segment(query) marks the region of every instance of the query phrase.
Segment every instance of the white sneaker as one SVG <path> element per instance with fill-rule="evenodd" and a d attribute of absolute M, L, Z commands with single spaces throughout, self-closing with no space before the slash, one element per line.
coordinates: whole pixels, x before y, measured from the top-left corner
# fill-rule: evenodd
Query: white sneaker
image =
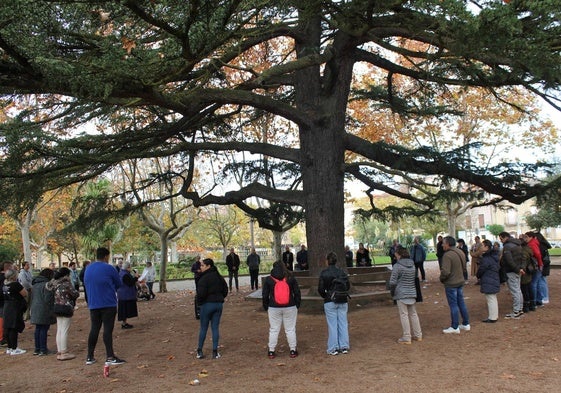
<path fill-rule="evenodd" d="M 465 325 L 461 324 L 460 323 L 459 328 L 460 330 L 469 331 L 471 330 L 470 324 Z"/>
<path fill-rule="evenodd" d="M 10 355 L 17 355 L 24 354 L 28 351 L 18 348 L 11 350 Z"/>
<path fill-rule="evenodd" d="M 453 327 L 450 327 L 446 329 L 443 329 L 443 333 L 446 334 L 460 334 L 460 329 L 458 328 L 454 329 Z"/>
<path fill-rule="evenodd" d="M 5 353 L 8 355 L 10 355 L 12 351 L 13 350 L 8 348 Z"/>

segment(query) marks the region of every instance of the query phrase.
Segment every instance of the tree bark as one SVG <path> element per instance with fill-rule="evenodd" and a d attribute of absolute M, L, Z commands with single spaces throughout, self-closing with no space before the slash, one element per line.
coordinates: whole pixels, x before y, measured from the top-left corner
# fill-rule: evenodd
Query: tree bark
<path fill-rule="evenodd" d="M 163 293 L 167 292 L 166 273 L 167 269 L 168 255 L 168 237 L 167 232 L 160 233 L 161 255 L 160 271 L 159 292 Z"/>

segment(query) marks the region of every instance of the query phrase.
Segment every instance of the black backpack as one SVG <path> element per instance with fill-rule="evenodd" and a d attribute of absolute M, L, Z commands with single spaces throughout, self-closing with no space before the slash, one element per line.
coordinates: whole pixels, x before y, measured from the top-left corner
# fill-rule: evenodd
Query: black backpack
<path fill-rule="evenodd" d="M 348 291 L 349 286 L 350 288 L 348 277 L 347 275 L 343 273 L 333 279 L 330 285 L 329 294 L 329 299 L 335 303 L 347 303 L 350 297 Z"/>

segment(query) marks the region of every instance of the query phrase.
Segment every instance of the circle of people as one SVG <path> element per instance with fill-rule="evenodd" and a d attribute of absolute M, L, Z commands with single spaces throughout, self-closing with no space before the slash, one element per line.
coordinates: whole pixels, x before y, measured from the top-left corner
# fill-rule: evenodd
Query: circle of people
<path fill-rule="evenodd" d="M 7 347 L 6 355 L 19 355 L 27 352 L 18 347 L 18 334 L 24 331 L 26 319 L 36 326 L 34 355 L 43 356 L 53 353 L 47 347 L 47 335 L 51 324 L 57 323 L 56 344 L 56 358 L 62 361 L 76 358 L 68 349 L 68 333 L 79 293 L 79 280 L 83 281 L 85 297 L 91 314 L 86 365 L 97 363 L 94 354 L 101 326 L 106 355 L 105 366 L 126 363 L 114 354 L 112 336 L 115 318 L 121 321 L 121 329 L 131 329 L 128 319 L 138 316 L 137 298 L 154 299 L 153 287 L 156 273 L 150 261 L 140 277 L 127 261 L 115 269 L 109 262 L 109 249 L 97 248 L 95 262 L 85 264 L 79 275 L 74 262 L 55 271 L 54 266 L 43 270 L 33 279 L 28 261 L 18 273 L 11 262 L 5 262 L 0 277 L 1 294 L 0 299 L 0 345 Z M 450 326 L 443 330 L 443 334 L 458 334 L 471 329 L 469 314 L 464 300 L 463 289 L 468 279 L 467 264 L 471 256 L 471 271 L 486 298 L 488 316 L 481 323 L 496 323 L 499 318 L 497 295 L 505 282 L 513 299 L 512 311 L 505 315 L 505 319 L 516 319 L 549 303 L 547 280 L 550 268 L 549 243 L 541 233 L 529 231 L 516 238 L 506 231 L 498 235 L 502 245 L 476 236 L 470 250 L 463 240 L 448 236 L 439 236 L 436 250 L 440 271 L 439 281 L 444 285 L 451 318 Z M 292 272 L 294 257 L 288 245 L 280 260 L 275 262 L 269 276 L 264 279 L 262 290 L 262 304 L 269 318 L 268 358 L 275 359 L 281 326 L 285 332 L 291 359 L 298 356 L 296 329 L 297 313 L 302 301 L 298 283 Z M 219 359 L 219 326 L 225 299 L 234 287 L 239 291 L 238 275 L 240 260 L 233 247 L 226 258 L 230 283 L 221 276 L 212 259 L 198 257 L 192 267 L 196 284 L 195 316 L 200 322 L 196 358 L 204 359 L 203 346 L 210 326 L 212 339 L 212 359 Z M 395 240 L 389 250 L 392 266 L 388 287 L 397 307 L 403 333 L 396 343 L 407 344 L 424 339 L 415 305 L 422 300 L 419 283 L 427 280 L 423 266 L 427 253 L 416 236 L 410 250 L 406 249 Z M 347 273 L 337 265 L 337 255 L 331 251 L 326 257 L 327 268 L 321 271 L 318 281 L 318 293 L 323 298 L 328 334 L 326 353 L 333 356 L 348 353 L 350 349 L 347 312 L 350 284 Z M 247 258 L 252 289 L 257 291 L 260 257 L 253 247 Z M 368 250 L 360 243 L 356 255 L 356 266 L 372 266 Z M 297 270 L 308 270 L 307 248 L 303 244 L 297 255 Z M 347 245 L 345 252 L 346 266 L 352 266 L 354 256 Z"/>

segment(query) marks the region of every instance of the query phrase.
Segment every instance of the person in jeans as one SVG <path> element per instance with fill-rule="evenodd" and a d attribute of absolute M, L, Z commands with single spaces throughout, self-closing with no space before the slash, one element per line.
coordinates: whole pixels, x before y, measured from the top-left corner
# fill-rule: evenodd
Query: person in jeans
<path fill-rule="evenodd" d="M 411 344 L 411 340 L 418 341 L 422 341 L 422 333 L 420 323 L 415 305 L 417 296 L 417 292 L 415 284 L 416 270 L 413 260 L 411 258 L 408 250 L 399 245 L 394 250 L 393 256 L 395 260 L 389 282 L 390 289 L 392 292 L 392 296 L 398 307 L 403 334 L 397 341 L 400 344 Z M 410 333 L 412 328 L 413 334 Z"/>
<path fill-rule="evenodd" d="M 503 250 L 500 262 L 504 268 L 508 278 L 507 285 L 513 299 L 513 311 L 505 316 L 506 319 L 517 319 L 523 315 L 523 297 L 520 285 L 520 276 L 525 273 L 522 268 L 524 257 L 520 240 L 513 237 L 507 232 L 501 232 L 498 237 L 503 244 Z"/>
<path fill-rule="evenodd" d="M 86 270 L 84 280 L 86 290 L 88 294 L 88 307 L 90 311 L 91 326 L 88 338 L 88 347 L 86 365 L 90 365 L 95 363 L 94 353 L 101 327 L 103 326 L 103 339 L 106 351 L 106 365 L 116 365 L 124 363 L 125 361 L 116 357 L 113 348 L 113 340 L 112 336 L 117 310 L 117 290 L 122 284 L 117 271 L 114 267 L 109 264 L 110 251 L 107 248 L 101 247 L 96 250 L 96 260 L 89 265 Z"/>
<path fill-rule="evenodd" d="M 426 259 L 426 251 L 420 242 L 420 237 L 415 235 L 414 239 L 414 243 L 410 249 L 410 254 L 411 258 L 414 262 L 417 271 L 420 271 L 421 281 L 426 282 L 426 275 L 424 267 L 424 263 Z"/>
<path fill-rule="evenodd" d="M 319 294 L 324 300 L 324 308 L 328 329 L 327 353 L 330 355 L 337 355 L 340 353 L 347 354 L 350 347 L 348 328 L 348 321 L 347 317 L 348 309 L 348 303 L 335 303 L 331 300 L 329 295 L 332 281 L 337 277 L 346 276 L 346 274 L 343 270 L 336 266 L 337 262 L 337 256 L 334 252 L 330 252 L 326 258 L 328 267 L 321 272 L 319 277 L 318 290 Z M 347 279 L 347 290 L 351 287 Z"/>
<path fill-rule="evenodd" d="M 464 271 L 466 271 L 466 261 L 464 252 L 456 248 L 456 241 L 454 237 L 450 236 L 445 236 L 442 243 L 444 252 L 442 260 L 442 266 L 440 274 L 440 282 L 444 284 L 446 296 L 450 310 L 451 320 L 451 326 L 443 330 L 444 334 L 460 334 L 461 330 L 470 331 L 469 316 L 463 295 L 464 277 Z M 459 313 L 462 318 L 462 324 L 459 324 Z"/>
<path fill-rule="evenodd" d="M 246 260 L 249 269 L 251 289 L 256 290 L 259 288 L 258 281 L 260 262 L 261 262 L 259 254 L 257 254 L 255 248 L 252 248 L 251 251 Z"/>
<path fill-rule="evenodd" d="M 47 336 L 51 325 L 56 323 L 56 319 L 54 315 L 54 296 L 53 292 L 45 287 L 54 276 L 54 272 L 50 269 L 46 268 L 40 272 L 38 276 L 33 279 L 33 287 L 34 295 L 31 301 L 30 307 L 32 310 L 30 322 L 35 325 L 34 339 L 35 341 L 35 350 L 32 355 L 45 356 L 50 353 L 47 347 Z"/>
<path fill-rule="evenodd" d="M 209 324 L 211 325 L 212 335 L 212 358 L 215 359 L 222 357 L 218 352 L 219 340 L 219 328 L 223 307 L 224 300 L 228 294 L 228 287 L 225 280 L 219 273 L 212 259 L 207 258 L 202 261 L 200 269 L 201 273 L 197 286 L 197 296 L 200 306 L 200 327 L 197 352 L 196 358 L 200 359 L 204 358 L 203 347 L 207 333 Z"/>
<path fill-rule="evenodd" d="M 276 261 L 273 265 L 270 276 L 265 279 L 262 290 L 262 300 L 263 308 L 268 312 L 269 326 L 268 357 L 273 360 L 276 356 L 276 348 L 281 327 L 283 324 L 290 351 L 290 357 L 295 358 L 298 356 L 296 331 L 296 324 L 298 312 L 301 302 L 301 295 L 299 286 L 296 280 L 289 272 L 284 263 L 280 261 Z M 284 305 L 275 303 L 274 289 L 277 281 L 286 280 L 290 291 L 289 302 Z"/>

